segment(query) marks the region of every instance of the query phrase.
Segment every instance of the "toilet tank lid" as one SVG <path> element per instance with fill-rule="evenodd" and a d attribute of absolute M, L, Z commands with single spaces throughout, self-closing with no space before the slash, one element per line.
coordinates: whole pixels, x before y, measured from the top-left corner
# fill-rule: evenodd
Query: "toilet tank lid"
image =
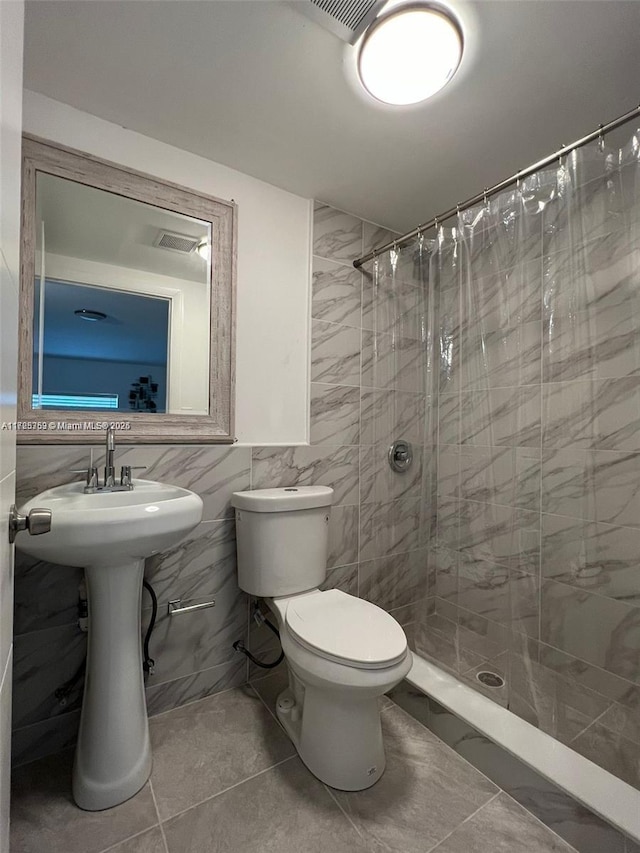
<path fill-rule="evenodd" d="M 231 504 L 236 508 L 254 512 L 276 512 L 300 510 L 326 506 L 330 506 L 333 501 L 334 490 L 326 486 L 294 486 L 288 487 L 255 490 L 232 493 Z"/>

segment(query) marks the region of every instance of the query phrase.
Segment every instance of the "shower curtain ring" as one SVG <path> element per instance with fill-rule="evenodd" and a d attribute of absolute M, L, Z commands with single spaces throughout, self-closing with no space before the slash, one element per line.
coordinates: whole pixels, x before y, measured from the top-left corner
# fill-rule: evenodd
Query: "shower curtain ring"
<path fill-rule="evenodd" d="M 602 152 L 604 151 L 605 143 L 604 128 L 604 124 L 599 124 L 598 145 L 599 150 Z"/>
<path fill-rule="evenodd" d="M 483 198 L 484 206 L 488 208 L 488 188 L 485 187 L 483 191 Z"/>

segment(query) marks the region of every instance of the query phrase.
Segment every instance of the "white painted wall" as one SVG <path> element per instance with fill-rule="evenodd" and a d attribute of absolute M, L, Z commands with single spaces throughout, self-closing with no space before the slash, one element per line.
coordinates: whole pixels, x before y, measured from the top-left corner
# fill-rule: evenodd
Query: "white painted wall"
<path fill-rule="evenodd" d="M 238 256 L 236 382 L 236 435 L 241 444 L 299 444 L 308 442 L 309 336 L 312 202 L 226 167 L 103 120 L 33 92 L 24 91 L 24 131 L 91 153 L 103 158 L 224 199 L 234 199 L 238 205 Z"/>
<path fill-rule="evenodd" d="M 17 331 L 19 270 L 20 194 L 20 161 L 22 110 L 22 69 L 24 8 L 22 0 L 0 0 L 0 422 L 10 422 L 16 419 Z M 9 809 L 13 595 L 13 549 L 7 542 L 8 509 L 15 499 L 15 433 L 0 429 L 0 853 L 9 853 Z"/>

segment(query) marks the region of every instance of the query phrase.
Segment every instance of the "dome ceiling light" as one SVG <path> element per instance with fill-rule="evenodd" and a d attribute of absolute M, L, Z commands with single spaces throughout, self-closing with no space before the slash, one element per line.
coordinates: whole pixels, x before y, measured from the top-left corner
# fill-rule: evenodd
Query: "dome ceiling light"
<path fill-rule="evenodd" d="M 411 105 L 425 100 L 440 90 L 452 78 L 460 63 L 463 50 L 463 34 L 458 22 L 448 10 L 438 5 L 424 2 L 399 6 L 375 20 L 363 36 L 358 55 L 358 74 L 365 89 L 377 100 L 393 105 Z"/>

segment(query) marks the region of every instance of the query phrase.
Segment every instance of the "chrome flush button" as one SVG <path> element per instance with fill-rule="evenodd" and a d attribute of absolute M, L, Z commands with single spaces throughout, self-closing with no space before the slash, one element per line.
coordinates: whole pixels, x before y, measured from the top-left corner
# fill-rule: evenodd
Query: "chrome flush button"
<path fill-rule="evenodd" d="M 391 468 L 398 473 L 405 473 L 409 468 L 413 460 L 413 453 L 411 444 L 402 438 L 393 442 L 388 451 L 388 458 Z"/>

